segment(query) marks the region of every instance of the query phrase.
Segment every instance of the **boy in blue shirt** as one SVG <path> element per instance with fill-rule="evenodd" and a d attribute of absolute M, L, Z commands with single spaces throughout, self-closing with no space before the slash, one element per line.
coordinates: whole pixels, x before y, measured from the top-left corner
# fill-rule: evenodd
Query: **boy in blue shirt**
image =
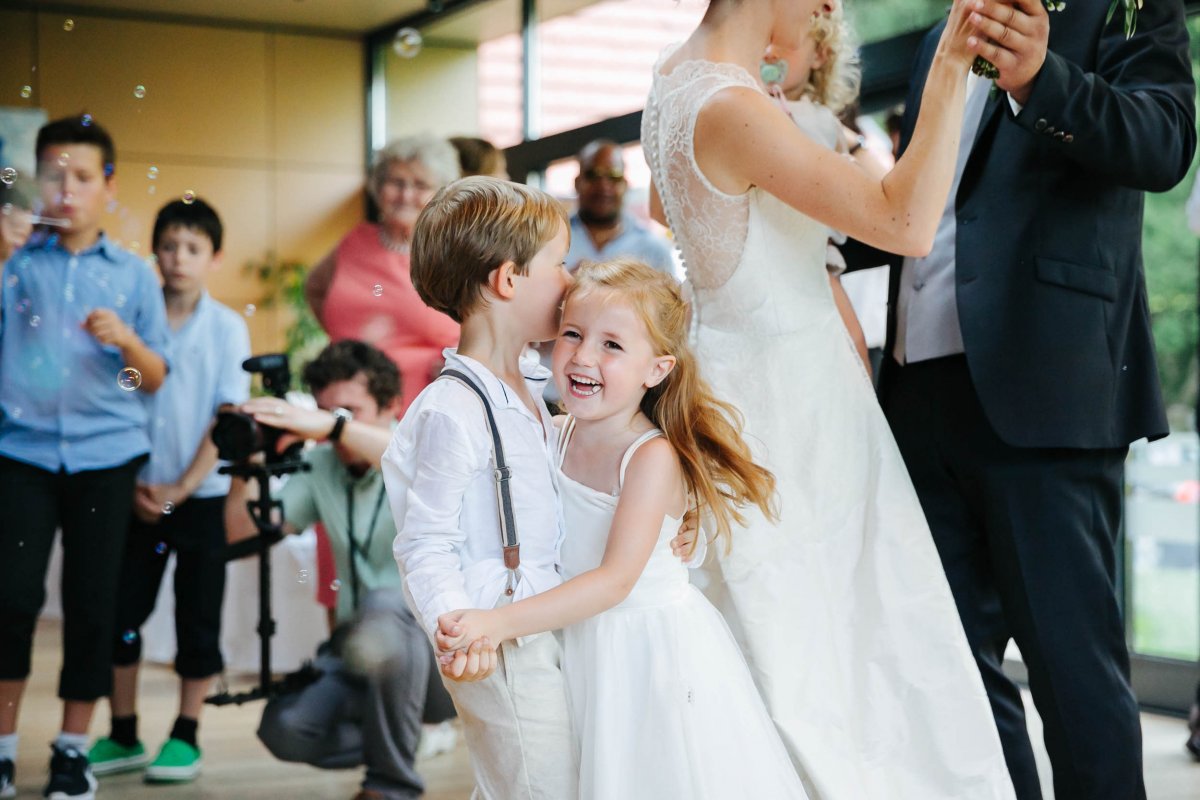
<path fill-rule="evenodd" d="M 156 392 L 167 374 L 165 309 L 155 273 L 145 262 L 111 242 L 100 229 L 104 207 L 114 196 L 114 149 L 110 136 L 89 116 L 57 120 L 44 126 L 37 136 L 38 184 L 46 215 L 68 221 L 55 235 L 36 234 L 6 265 L 0 289 L 0 561 L 6 573 L 0 584 L 0 797 L 15 797 L 13 777 L 17 745 L 17 715 L 29 670 L 34 629 L 44 598 L 44 580 L 56 529 L 61 526 L 63 550 L 63 660 L 58 693 L 64 702 L 61 732 L 52 745 L 49 782 L 43 794 L 52 800 L 89 800 L 96 786 L 86 759 L 87 733 L 96 699 L 111 692 L 111 653 L 118 578 L 136 477 L 150 449 L 146 410 L 138 394 Z"/>
<path fill-rule="evenodd" d="M 111 698 L 111 735 L 97 741 L 88 754 L 93 774 L 100 775 L 144 768 L 146 782 L 187 782 L 198 774 L 202 760 L 197 741 L 198 718 L 213 677 L 224 668 L 219 643 L 225 572 L 224 506 L 231 479 L 217 472 L 217 449 L 210 436 L 212 420 L 221 406 L 245 402 L 249 393 L 249 375 L 240 365 L 250 354 L 249 330 L 240 315 L 208 296 L 205 282 L 220 263 L 223 231 L 219 216 L 204 200 L 174 200 L 159 211 L 153 234 L 153 247 L 164 282 L 163 290 L 169 327 L 168 354 L 175 368 L 162 390 L 146 400 L 150 421 L 151 455 L 139 478 L 121 573 L 113 645 L 114 680 Z M 154 609 L 169 551 L 177 553 L 174 577 L 177 655 L 173 665 L 181 680 L 179 713 L 169 737 L 152 763 L 137 733 L 137 684 L 141 647 L 140 629 Z"/>

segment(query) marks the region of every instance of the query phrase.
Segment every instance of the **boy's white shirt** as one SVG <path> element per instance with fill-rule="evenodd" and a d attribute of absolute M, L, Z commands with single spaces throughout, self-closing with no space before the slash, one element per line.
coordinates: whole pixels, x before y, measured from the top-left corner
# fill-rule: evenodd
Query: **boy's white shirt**
<path fill-rule="evenodd" d="M 397 530 L 393 551 L 403 577 L 410 606 L 432 639 L 439 615 L 463 608 L 492 608 L 504 593 L 507 575 L 502 552 L 497 493 L 493 476 L 491 431 L 478 396 L 456 380 L 437 380 L 420 393 L 401 420 L 382 459 L 382 471 Z M 541 394 L 551 375 L 534 357 L 522 357 L 521 370 L 539 411 L 539 420 L 508 387 L 480 363 L 449 349 L 444 351 L 446 367 L 468 373 L 489 397 L 512 477 L 510 487 L 520 544 L 521 578 L 512 599 L 519 600 L 560 585 L 559 556 L 564 529 L 557 489 L 555 450 L 557 435 Z"/>

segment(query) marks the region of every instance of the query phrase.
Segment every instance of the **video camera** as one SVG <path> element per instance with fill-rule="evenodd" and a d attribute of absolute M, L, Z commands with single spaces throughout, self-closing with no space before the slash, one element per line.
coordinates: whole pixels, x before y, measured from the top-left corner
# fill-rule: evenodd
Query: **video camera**
<path fill-rule="evenodd" d="M 281 452 L 277 452 L 277 443 L 285 431 L 259 422 L 252 416 L 242 411 L 219 411 L 211 435 L 221 459 L 237 464 L 243 463 L 256 453 L 263 453 L 267 465 L 283 464 L 297 461 L 303 445 L 302 441 L 294 443 Z M 283 399 L 290 385 L 290 373 L 287 355 L 280 353 L 270 353 L 251 357 L 242 362 L 242 369 L 255 375 L 260 373 L 263 387 L 277 398 Z"/>
<path fill-rule="evenodd" d="M 310 465 L 300 458 L 303 441 L 298 442 L 277 453 L 277 445 L 284 430 L 260 423 L 252 416 L 239 411 L 221 411 L 217 415 L 211 435 L 220 458 L 232 463 L 219 468 L 220 473 L 255 479 L 258 486 L 258 497 L 246 503 L 258 534 L 226 547 L 224 556 L 227 561 L 251 555 L 258 555 L 260 666 L 259 687 L 237 694 L 224 691 L 205 699 L 207 703 L 217 705 L 236 704 L 269 697 L 286 689 L 284 682 L 272 681 L 270 641 L 276 630 L 271 610 L 270 547 L 283 538 L 283 505 L 271 497 L 271 477 L 306 470 Z M 263 387 L 282 401 L 290 384 L 290 373 L 287 356 L 279 352 L 247 358 L 241 365 L 245 371 L 261 375 Z M 258 453 L 264 453 L 264 462 L 259 463 L 250 459 Z"/>

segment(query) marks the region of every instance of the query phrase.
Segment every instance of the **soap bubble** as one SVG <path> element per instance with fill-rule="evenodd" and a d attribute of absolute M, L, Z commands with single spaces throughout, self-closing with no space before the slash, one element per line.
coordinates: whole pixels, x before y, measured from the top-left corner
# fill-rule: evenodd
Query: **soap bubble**
<path fill-rule="evenodd" d="M 125 367 L 119 373 L 117 379 L 117 383 L 120 388 L 125 391 L 130 392 L 136 391 L 142 385 L 142 376 L 139 370 L 131 367 Z"/>
<path fill-rule="evenodd" d="M 127 644 L 132 644 L 137 638 L 137 633 L 132 630 L 126 630 L 122 635 L 122 641 Z"/>
<path fill-rule="evenodd" d="M 85 127 L 91 126 L 93 119 L 92 115 L 88 114 L 83 114 L 81 118 L 81 124 Z"/>
<path fill-rule="evenodd" d="M 148 180 L 154 180 L 158 177 L 159 171 L 157 166 L 152 165 L 148 168 L 147 175 Z"/>
<path fill-rule="evenodd" d="M 137 99 L 143 99 L 146 95 L 146 88 L 142 85 L 138 84 L 133 91 L 133 96 Z"/>
<path fill-rule="evenodd" d="M 247 304 L 244 309 L 244 315 L 247 317 L 253 317 L 256 312 L 256 306 L 253 304 Z"/>
<path fill-rule="evenodd" d="M 30 307 L 30 301 L 26 298 L 22 298 L 16 305 L 15 309 L 17 313 L 22 314 L 28 311 Z"/>
<path fill-rule="evenodd" d="M 34 328 L 39 327 L 41 320 L 40 316 L 34 314 L 30 319 L 29 325 Z"/>
<path fill-rule="evenodd" d="M 165 554 L 167 550 L 167 545 L 163 542 L 159 542 L 155 547 L 155 553 L 159 555 Z"/>
<path fill-rule="evenodd" d="M 298 583 L 302 584 L 306 584 L 308 580 L 309 571 L 305 569 L 301 569 L 298 573 Z"/>
<path fill-rule="evenodd" d="M 26 99 L 30 98 L 33 91 L 31 85 L 23 85 L 20 90 L 20 94 L 21 98 Z"/>
<path fill-rule="evenodd" d="M 397 31 L 393 40 L 393 51 L 402 58 L 409 59 L 416 57 L 420 53 L 423 43 L 423 38 L 420 32 L 410 27 L 405 27 Z"/>
<path fill-rule="evenodd" d="M 19 175 L 16 169 L 12 167 L 5 167 L 0 170 L 0 182 L 7 186 L 13 185 Z"/>
<path fill-rule="evenodd" d="M 70 159 L 70 154 L 63 151 L 59 156 L 57 160 L 57 164 L 61 167 L 67 167 L 69 163 Z"/>
<path fill-rule="evenodd" d="M 194 191 L 189 189 L 184 192 L 182 196 L 182 200 L 185 204 L 190 205 L 194 203 L 196 199 L 196 195 Z"/>
<path fill-rule="evenodd" d="M 63 21 L 63 31 L 69 32 L 73 30 L 75 26 L 74 20 L 69 18 Z"/>
<path fill-rule="evenodd" d="M 340 580 L 335 578 L 330 585 L 330 589 L 335 592 L 339 591 L 342 585 Z"/>
<path fill-rule="evenodd" d="M 376 297 L 380 297 L 383 293 L 383 287 L 379 284 L 375 284 L 373 288 L 373 295 Z"/>
<path fill-rule="evenodd" d="M 171 515 L 175 511 L 176 505 L 171 501 L 166 501 L 162 508 L 162 515 Z"/>

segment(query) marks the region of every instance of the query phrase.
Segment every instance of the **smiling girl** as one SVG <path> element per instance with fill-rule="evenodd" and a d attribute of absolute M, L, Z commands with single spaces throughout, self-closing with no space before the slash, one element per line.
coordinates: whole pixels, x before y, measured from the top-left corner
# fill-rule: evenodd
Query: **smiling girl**
<path fill-rule="evenodd" d="M 686 344 L 687 308 L 673 280 L 636 261 L 621 260 L 582 267 L 567 295 L 553 360 L 554 378 L 569 415 L 559 419 L 559 481 L 567 532 L 560 557 L 567 583 L 529 599 L 491 610 L 456 611 L 441 617 L 438 646 L 450 652 L 484 635 L 502 641 L 566 626 L 564 663 L 581 763 L 580 798 L 806 798 L 804 791 L 754 685 L 742 655 L 721 616 L 689 581 L 686 567 L 671 552 L 670 543 L 692 498 L 725 541 L 748 504 L 771 516 L 774 476 L 752 461 L 734 409 L 712 397 Z"/>

